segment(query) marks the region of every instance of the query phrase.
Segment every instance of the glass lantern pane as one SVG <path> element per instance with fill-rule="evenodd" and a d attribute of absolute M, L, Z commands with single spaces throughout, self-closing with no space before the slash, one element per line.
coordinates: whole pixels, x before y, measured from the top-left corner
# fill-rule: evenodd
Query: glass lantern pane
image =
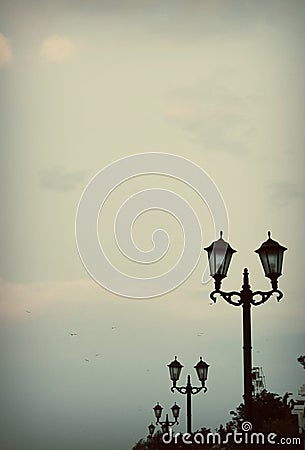
<path fill-rule="evenodd" d="M 223 274 L 223 267 L 224 257 L 224 253 L 222 252 L 217 251 L 215 255 L 215 273 Z"/>
<path fill-rule="evenodd" d="M 278 253 L 278 272 L 281 273 L 282 273 L 283 256 L 283 252 L 281 249 Z"/>
<path fill-rule="evenodd" d="M 212 276 L 216 273 L 215 268 L 216 267 L 215 254 L 214 250 L 211 252 L 210 252 L 208 256 L 209 256 L 209 260 L 210 272 L 211 276 Z"/>
<path fill-rule="evenodd" d="M 202 367 L 198 367 L 196 368 L 197 372 L 198 378 L 201 382 L 203 380 L 203 376 L 204 374 L 203 369 Z"/>
<path fill-rule="evenodd" d="M 177 367 L 173 367 L 172 370 L 172 379 L 177 380 L 178 376 L 178 369 Z"/>
<path fill-rule="evenodd" d="M 231 251 L 230 253 L 228 252 L 224 261 L 224 267 L 223 271 L 226 276 L 228 271 L 228 270 L 232 256 L 232 255 Z"/>
<path fill-rule="evenodd" d="M 277 273 L 277 252 L 270 252 L 269 250 L 267 257 L 268 259 L 269 273 Z"/>
<path fill-rule="evenodd" d="M 261 260 L 262 266 L 263 264 L 263 269 L 265 273 L 265 274 L 269 273 L 269 269 L 267 257 L 266 251 L 261 251 L 259 255 Z"/>
<path fill-rule="evenodd" d="M 203 379 L 206 380 L 207 378 L 208 366 L 205 366 L 203 370 Z"/>

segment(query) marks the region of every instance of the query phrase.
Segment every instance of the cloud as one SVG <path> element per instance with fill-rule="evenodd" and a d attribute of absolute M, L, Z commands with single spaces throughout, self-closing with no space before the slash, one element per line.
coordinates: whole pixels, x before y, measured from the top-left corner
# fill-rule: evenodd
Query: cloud
<path fill-rule="evenodd" d="M 44 60 L 51 62 L 60 62 L 67 59 L 74 55 L 76 50 L 76 46 L 74 42 L 69 38 L 55 35 L 45 39 L 42 44 L 40 49 L 40 53 Z"/>
<path fill-rule="evenodd" d="M 13 54 L 11 46 L 9 41 L 7 37 L 1 33 L 0 34 L 0 67 L 5 65 L 11 62 L 13 58 Z"/>
<path fill-rule="evenodd" d="M 73 189 L 82 181 L 84 176 L 82 172 L 68 172 L 65 168 L 61 167 L 55 167 L 51 169 L 42 170 L 40 173 L 40 186 L 47 189 L 55 191 L 68 191 Z"/>
<path fill-rule="evenodd" d="M 229 150 L 236 153 L 243 153 L 249 150 L 249 140 L 255 133 L 255 129 L 251 117 L 251 101 L 231 91 L 214 80 L 205 80 L 199 85 L 188 86 L 178 89 L 171 94 L 169 102 L 165 110 L 165 115 L 167 119 L 184 130 L 188 135 L 191 140 L 198 142 L 204 146 L 207 150 L 220 151 L 225 151 Z"/>
<path fill-rule="evenodd" d="M 305 199 L 304 198 L 304 191 L 296 183 L 290 182 L 277 182 L 270 185 L 272 202 L 275 206 L 282 207 L 287 206 L 292 203 L 301 198 Z"/>

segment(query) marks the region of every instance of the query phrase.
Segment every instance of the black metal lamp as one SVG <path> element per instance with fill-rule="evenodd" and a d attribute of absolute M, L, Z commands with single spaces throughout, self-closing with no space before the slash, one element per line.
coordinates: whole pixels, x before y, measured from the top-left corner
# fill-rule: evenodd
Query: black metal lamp
<path fill-rule="evenodd" d="M 157 422 L 158 422 L 162 414 L 163 409 L 162 406 L 159 405 L 159 402 L 157 402 L 157 405 L 153 408 L 155 416 L 157 420 Z"/>
<path fill-rule="evenodd" d="M 220 238 L 209 246 L 203 249 L 208 252 L 208 256 L 210 271 L 210 275 L 214 278 L 215 282 L 215 289 L 219 291 L 221 284 L 221 280 L 226 277 L 232 257 L 236 250 L 233 249 L 228 242 L 224 241 L 222 237 L 223 233 L 221 230 L 220 234 Z"/>
<path fill-rule="evenodd" d="M 172 380 L 173 384 L 173 386 L 176 386 L 176 384 L 179 379 L 181 371 L 183 367 L 183 365 L 178 361 L 176 356 L 175 355 L 175 360 L 171 362 L 168 366 L 170 375 L 170 379 Z"/>
<path fill-rule="evenodd" d="M 177 421 L 178 418 L 180 413 L 180 409 L 181 409 L 176 403 L 175 401 L 175 403 L 171 408 L 174 419 Z"/>
<path fill-rule="evenodd" d="M 203 362 L 202 357 L 200 357 L 200 360 L 194 368 L 195 368 L 198 376 L 199 382 L 200 380 L 202 384 L 204 387 L 205 382 L 207 379 L 209 365 L 204 361 Z"/>
<path fill-rule="evenodd" d="M 153 423 L 151 423 L 148 427 L 149 432 L 149 436 L 152 437 L 154 433 L 155 429 L 155 427 Z"/>
<path fill-rule="evenodd" d="M 277 289 L 277 280 L 282 274 L 283 255 L 287 248 L 279 244 L 278 242 L 271 239 L 271 233 L 272 232 L 268 231 L 268 239 L 263 243 L 259 249 L 254 251 L 259 255 L 263 268 L 266 277 L 270 278 L 273 289 Z"/>

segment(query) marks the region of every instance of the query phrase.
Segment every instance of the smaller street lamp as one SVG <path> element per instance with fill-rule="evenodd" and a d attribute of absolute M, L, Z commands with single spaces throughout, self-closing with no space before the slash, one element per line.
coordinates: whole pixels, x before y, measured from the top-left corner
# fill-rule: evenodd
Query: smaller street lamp
<path fill-rule="evenodd" d="M 155 440 L 154 438 L 153 440 L 153 436 L 155 429 L 155 427 L 153 423 L 152 423 L 148 426 L 149 434 L 147 437 L 147 438 L 149 441 L 149 447 L 151 449 L 155 449 L 157 448 L 157 444 Z M 147 448 L 148 448 L 148 447 L 144 447 Z"/>
<path fill-rule="evenodd" d="M 171 408 L 173 416 L 175 420 L 173 421 L 169 421 L 169 418 L 167 413 L 166 416 L 166 420 L 164 421 L 160 421 L 163 409 L 161 405 L 160 406 L 158 401 L 156 405 L 153 409 L 156 419 L 157 419 L 156 424 L 162 425 L 161 426 L 163 434 L 164 433 L 168 433 L 169 431 L 169 427 L 170 427 L 176 424 L 179 424 L 178 420 L 181 408 L 175 403 Z"/>
<path fill-rule="evenodd" d="M 175 392 L 175 388 L 179 393 L 186 395 L 187 403 L 187 432 L 191 434 L 191 418 L 192 414 L 191 403 L 191 396 L 197 394 L 202 390 L 206 393 L 207 389 L 205 386 L 205 383 L 207 379 L 209 365 L 200 358 L 199 362 L 194 367 L 196 371 L 198 378 L 201 383 L 201 387 L 196 387 L 191 385 L 191 379 L 189 374 L 187 377 L 187 382 L 186 386 L 177 387 L 177 382 L 179 381 L 180 375 L 183 365 L 178 361 L 175 355 L 175 359 L 168 365 L 170 378 L 172 382 L 171 392 Z"/>
<path fill-rule="evenodd" d="M 149 432 L 149 436 L 147 437 L 152 438 L 153 435 L 155 430 L 155 426 L 152 422 L 148 427 Z"/>
<path fill-rule="evenodd" d="M 171 408 L 173 416 L 175 419 L 176 421 L 178 418 L 180 413 L 180 409 L 181 409 L 176 403 L 176 401 L 173 406 Z"/>
<path fill-rule="evenodd" d="M 162 414 L 163 409 L 159 403 L 158 401 L 157 404 L 154 408 L 153 408 L 155 416 L 157 420 L 157 423 L 159 423 L 159 420 Z"/>

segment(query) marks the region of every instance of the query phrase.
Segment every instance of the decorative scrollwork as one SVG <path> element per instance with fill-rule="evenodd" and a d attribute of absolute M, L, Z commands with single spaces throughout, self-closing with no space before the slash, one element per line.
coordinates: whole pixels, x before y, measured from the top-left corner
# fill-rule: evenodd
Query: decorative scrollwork
<path fill-rule="evenodd" d="M 163 426 L 166 425 L 166 426 L 170 426 L 170 427 L 174 425 L 179 425 L 179 421 L 175 420 L 177 421 L 171 421 L 168 420 L 164 421 L 156 421 L 156 424 Z"/>
<path fill-rule="evenodd" d="M 252 293 L 252 296 L 251 303 L 253 306 L 257 306 L 262 304 L 266 302 L 273 294 L 276 294 L 277 300 L 278 301 L 280 301 L 283 296 L 283 294 L 281 291 L 277 290 L 271 290 L 269 291 L 264 291 L 266 292 L 260 291 L 256 291 Z M 257 300 L 253 297 L 257 296 L 258 294 L 261 298 L 261 300 Z"/>
<path fill-rule="evenodd" d="M 180 393 L 185 395 L 189 393 L 190 393 L 193 395 L 198 394 L 202 389 L 205 393 L 207 390 L 208 389 L 204 386 L 198 387 L 191 386 L 179 387 L 175 386 L 177 387 L 171 387 L 171 391 L 174 392 L 175 389 Z"/>
<path fill-rule="evenodd" d="M 230 292 L 226 292 L 219 290 L 214 290 L 210 295 L 211 300 L 215 303 L 217 299 L 217 294 L 219 295 L 226 301 L 230 304 L 234 305 L 235 306 L 240 306 L 242 303 L 242 296 L 240 292 L 234 291 Z M 232 300 L 232 296 L 233 297 L 235 296 L 239 297 L 239 300 L 237 301 Z"/>
<path fill-rule="evenodd" d="M 235 306 L 239 306 L 243 304 L 244 300 L 242 292 L 233 291 L 231 292 L 226 292 L 219 290 L 214 290 L 210 295 L 211 300 L 215 303 L 217 299 L 217 295 L 221 296 L 224 300 L 230 304 Z M 266 302 L 274 293 L 277 297 L 277 301 L 280 301 L 283 296 L 282 292 L 278 290 L 271 290 L 269 291 L 257 291 L 253 292 L 253 294 L 250 290 L 251 296 L 250 302 L 253 306 L 257 306 L 262 304 Z M 240 298 L 236 301 L 231 298 L 235 296 Z M 255 296 L 260 296 L 262 299 L 255 299 Z"/>
<path fill-rule="evenodd" d="M 186 394 L 187 392 L 186 387 L 181 387 L 173 386 L 172 388 L 171 386 L 171 391 L 174 392 L 175 392 L 176 389 L 179 393 L 183 394 Z"/>
<path fill-rule="evenodd" d="M 192 395 L 198 394 L 200 391 L 204 389 L 204 387 L 192 387 L 192 392 L 191 390 Z"/>

